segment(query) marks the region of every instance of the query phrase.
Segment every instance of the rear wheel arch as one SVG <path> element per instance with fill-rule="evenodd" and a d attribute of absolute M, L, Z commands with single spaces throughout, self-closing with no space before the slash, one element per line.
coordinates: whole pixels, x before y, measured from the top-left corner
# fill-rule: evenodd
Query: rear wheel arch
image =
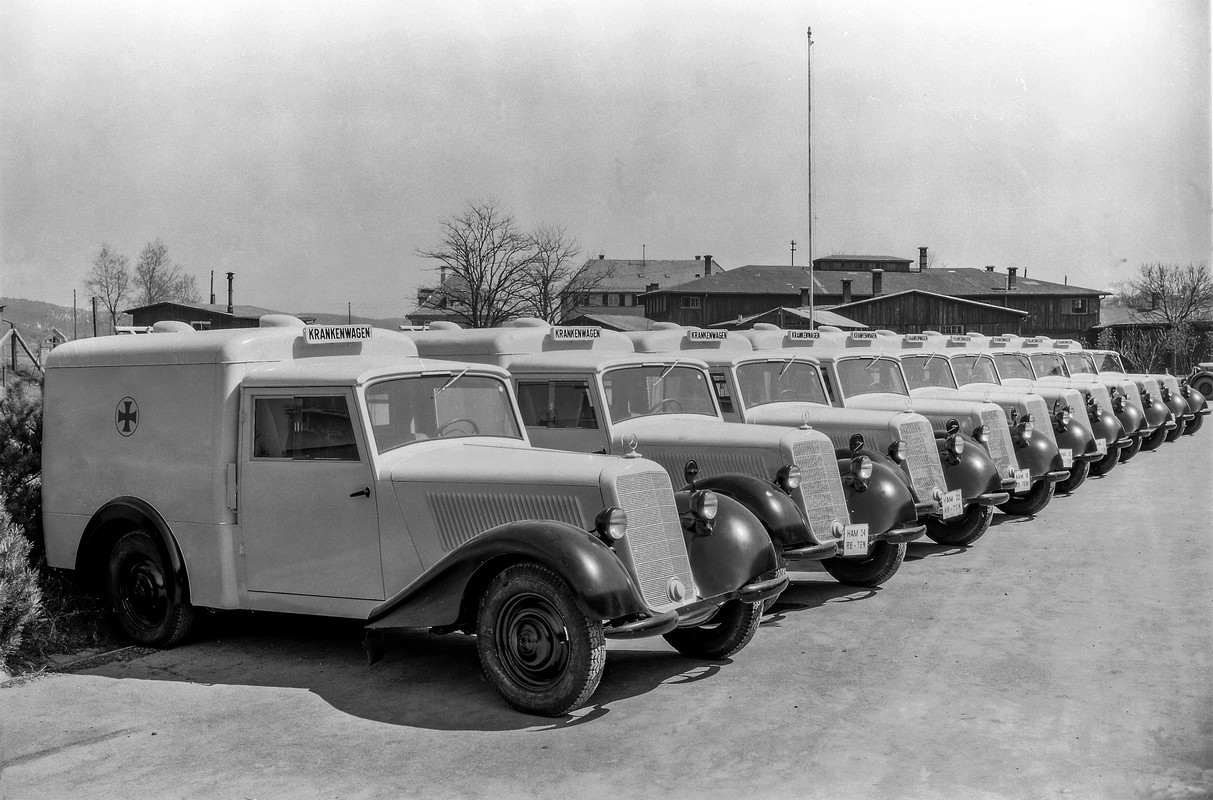
<path fill-rule="evenodd" d="M 112 500 L 97 511 L 86 526 L 76 558 L 75 567 L 77 576 L 91 592 L 104 594 L 109 566 L 109 558 L 114 546 L 123 535 L 137 529 L 145 530 L 156 544 L 163 562 L 173 577 L 174 601 L 189 602 L 188 578 L 184 558 L 168 525 L 155 508 L 145 501 L 132 497 L 122 497 Z"/>

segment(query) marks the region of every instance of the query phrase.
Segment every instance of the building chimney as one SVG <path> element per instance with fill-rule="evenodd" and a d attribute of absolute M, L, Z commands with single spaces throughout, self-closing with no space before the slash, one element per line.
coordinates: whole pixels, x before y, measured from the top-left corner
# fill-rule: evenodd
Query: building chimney
<path fill-rule="evenodd" d="M 214 270 L 210 270 L 210 305 L 215 305 L 216 299 L 214 291 Z"/>
<path fill-rule="evenodd" d="M 848 279 L 842 279 L 842 303 L 845 304 L 852 302 L 852 279 L 846 278 Z"/>
<path fill-rule="evenodd" d="M 704 261 L 704 268 L 703 273 L 705 278 L 711 274 L 712 264 L 713 263 L 711 255 L 704 255 L 703 259 Z"/>
<path fill-rule="evenodd" d="M 872 295 L 875 296 L 882 294 L 883 290 L 883 276 L 884 270 L 879 268 L 871 270 L 872 278 Z"/>
<path fill-rule="evenodd" d="M 1015 285 L 1016 281 L 1017 271 L 1018 271 L 1016 267 L 1008 267 L 1008 277 L 1007 282 L 1008 288 Z"/>
<path fill-rule="evenodd" d="M 986 271 L 991 273 L 995 271 L 995 266 L 993 265 L 987 265 L 985 268 Z"/>
<path fill-rule="evenodd" d="M 653 282 L 655 283 L 650 283 L 646 284 L 645 292 L 651 292 L 656 291 L 659 287 L 659 283 Z"/>
<path fill-rule="evenodd" d="M 800 304 L 801 308 L 809 306 L 809 287 L 800 287 Z"/>
<path fill-rule="evenodd" d="M 604 260 L 605 258 L 605 254 L 600 253 L 598 256 L 599 261 L 600 260 Z"/>
<path fill-rule="evenodd" d="M 228 284 L 228 294 L 227 313 L 234 313 L 233 298 L 233 284 L 234 272 L 226 272 Z"/>
<path fill-rule="evenodd" d="M 928 247 L 923 246 L 918 247 L 919 253 L 919 268 L 920 272 L 925 272 L 928 267 L 927 260 Z"/>

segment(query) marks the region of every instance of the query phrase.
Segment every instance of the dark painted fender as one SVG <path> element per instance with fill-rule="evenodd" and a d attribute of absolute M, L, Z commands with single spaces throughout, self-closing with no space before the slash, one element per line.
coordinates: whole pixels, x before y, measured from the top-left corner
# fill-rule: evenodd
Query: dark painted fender
<path fill-rule="evenodd" d="M 1188 396 L 1184 398 L 1187 404 L 1189 413 L 1196 415 L 1204 413 L 1208 405 L 1208 401 L 1203 394 L 1194 388 L 1189 388 L 1189 392 Z"/>
<path fill-rule="evenodd" d="M 720 495 L 737 501 L 759 520 L 769 534 L 769 539 L 779 551 L 791 547 L 801 547 L 814 542 L 803 514 L 795 501 L 771 482 L 756 477 L 736 474 L 723 474 L 695 481 L 695 489 L 708 489 Z M 679 500 L 680 513 L 683 509 L 681 500 Z"/>
<path fill-rule="evenodd" d="M 1145 408 L 1146 420 L 1153 429 L 1166 424 L 1169 421 L 1174 421 L 1172 413 L 1167 405 L 1160 400 L 1162 399 L 1155 397 L 1151 405 Z"/>
<path fill-rule="evenodd" d="M 888 531 L 916 521 L 917 515 L 913 493 L 903 477 L 905 473 L 890 460 L 885 457 L 880 460 L 873 458 L 873 473 L 865 489 L 860 491 L 849 481 L 844 480 L 844 492 L 852 524 L 868 523 L 870 536 L 875 537 Z M 838 460 L 839 469 L 846 475 L 850 469 L 850 458 Z"/>
<path fill-rule="evenodd" d="M 700 597 L 707 598 L 732 593 L 766 573 L 779 569 L 781 565 L 765 527 L 742 503 L 718 492 L 718 510 L 709 535 L 684 528 L 684 536 L 697 592 Z M 687 505 L 682 495 L 690 496 L 688 491 L 676 493 L 680 514 L 686 511 Z M 696 488 L 707 488 L 696 482 Z"/>
<path fill-rule="evenodd" d="M 966 501 L 987 493 L 1002 491 L 1002 482 L 996 466 L 985 447 L 968 435 L 958 434 L 962 436 L 965 442 L 965 447 L 956 464 L 940 440 L 939 454 L 948 491 L 961 489 L 962 498 Z"/>
<path fill-rule="evenodd" d="M 1087 455 L 1095 455 L 1096 449 L 1094 438 L 1083 429 L 1073 417 L 1063 430 L 1059 431 L 1054 428 L 1057 441 L 1057 446 L 1061 449 L 1070 449 L 1074 458 L 1078 460 Z"/>
<path fill-rule="evenodd" d="M 1140 435 L 1143 428 L 1149 425 L 1142 411 L 1132 404 L 1125 402 L 1121 411 L 1116 413 L 1116 417 L 1123 427 L 1127 435 L 1132 436 L 1136 436 Z"/>
<path fill-rule="evenodd" d="M 138 527 L 148 532 L 156 542 L 163 563 L 174 577 L 173 586 L 173 598 L 176 603 L 188 600 L 188 581 L 184 561 L 166 522 L 154 507 L 139 498 L 126 496 L 112 499 L 96 512 L 86 526 L 77 551 L 75 571 L 88 585 L 97 579 L 97 569 L 106 567 L 112 535 Z M 103 582 L 91 588 L 104 590 Z"/>
<path fill-rule="evenodd" d="M 1176 420 L 1186 416 L 1191 413 L 1189 409 L 1188 401 L 1179 394 L 1175 393 L 1171 393 L 1169 399 L 1165 402 Z"/>
<path fill-rule="evenodd" d="M 1116 417 L 1101 411 L 1097 417 L 1091 420 L 1091 426 L 1096 438 L 1104 438 L 1109 449 L 1116 447 L 1116 443 L 1127 435 L 1124 427 Z"/>
<path fill-rule="evenodd" d="M 547 520 L 527 520 L 503 524 L 471 539 L 450 552 L 431 568 L 372 611 L 368 619 L 367 628 L 419 628 L 449 626 L 469 622 L 475 618 L 480 593 L 494 574 L 508 564 L 523 561 L 541 562 L 557 573 L 571 588 L 579 607 L 588 617 L 607 620 L 649 612 L 643 598 L 623 563 L 613 550 L 595 536 L 569 524 Z"/>
<path fill-rule="evenodd" d="M 1062 461 L 1059 446 L 1052 441 L 1046 436 L 1034 431 L 1022 445 L 1016 441 L 1014 445 L 1018 468 L 1027 468 L 1034 479 L 1042 476 L 1052 471 L 1062 469 Z"/>

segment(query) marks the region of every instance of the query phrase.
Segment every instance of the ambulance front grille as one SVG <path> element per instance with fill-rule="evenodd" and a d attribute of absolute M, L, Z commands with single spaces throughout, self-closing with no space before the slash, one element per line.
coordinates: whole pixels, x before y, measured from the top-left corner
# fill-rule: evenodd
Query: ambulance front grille
<path fill-rule="evenodd" d="M 1013 444 L 1010 439 L 1009 429 L 1003 410 L 995 408 L 988 408 L 981 411 L 982 426 L 987 430 L 988 438 L 987 447 L 1000 475 L 1009 476 L 1017 465 L 1013 452 Z"/>
<path fill-rule="evenodd" d="M 1049 405 L 1043 397 L 1037 396 L 1027 400 L 1028 413 L 1032 416 L 1034 423 L 1034 431 L 1038 431 L 1056 446 L 1057 442 L 1056 435 L 1051 421 Z"/>
<path fill-rule="evenodd" d="M 1107 387 L 1099 384 L 1092 384 L 1085 387 L 1096 401 L 1100 409 L 1110 415 L 1114 415 L 1114 409 L 1111 400 L 1110 393 Z"/>
<path fill-rule="evenodd" d="M 678 578 L 687 589 L 687 600 L 694 599 L 695 591 L 687 551 L 669 477 L 665 472 L 653 470 L 626 474 L 619 477 L 616 484 L 619 504 L 628 517 L 627 535 L 624 540 L 630 550 L 637 580 L 643 597 L 652 609 L 662 610 L 675 606 L 667 593 L 671 578 Z"/>
<path fill-rule="evenodd" d="M 927 501 L 933 499 L 933 491 L 936 487 L 942 490 L 946 488 L 942 467 L 934 439 L 933 429 L 929 421 L 923 419 L 898 423 L 899 437 L 906 442 L 908 451 L 906 463 L 910 476 L 912 485 L 920 500 Z"/>
<path fill-rule="evenodd" d="M 445 553 L 450 551 L 479 534 L 505 523 L 530 519 L 561 521 L 582 527 L 581 516 L 574 498 L 566 495 L 461 490 L 428 492 L 427 496 L 438 531 L 439 540 Z"/>
<path fill-rule="evenodd" d="M 793 461 L 801 470 L 800 498 L 806 511 L 811 533 L 821 544 L 833 540 L 832 522 L 837 521 L 845 525 L 850 522 L 849 515 L 832 443 L 828 440 L 796 441 L 793 446 Z"/>
<path fill-rule="evenodd" d="M 652 447 L 641 447 L 641 455 L 659 463 L 667 472 L 671 479 L 685 485 L 683 478 L 686 463 L 690 460 L 694 460 L 698 466 L 700 476 L 704 478 L 725 474 L 740 474 L 773 479 L 774 475 L 766 475 L 765 459 L 754 451 L 730 452 L 725 447 L 699 448 L 692 450 L 658 450 Z"/>

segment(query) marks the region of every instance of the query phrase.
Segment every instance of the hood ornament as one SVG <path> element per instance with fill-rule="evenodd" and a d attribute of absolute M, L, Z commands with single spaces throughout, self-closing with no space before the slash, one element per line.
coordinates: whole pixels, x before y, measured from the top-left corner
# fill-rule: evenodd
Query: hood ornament
<path fill-rule="evenodd" d="M 805 430 L 810 430 L 812 429 L 809 423 L 809 411 L 806 409 L 801 411 L 801 422 L 800 429 Z"/>
<path fill-rule="evenodd" d="M 624 436 L 622 440 L 622 444 L 627 450 L 622 457 L 626 458 L 638 458 L 642 456 L 637 452 L 638 442 L 638 438 L 633 432 Z"/>

